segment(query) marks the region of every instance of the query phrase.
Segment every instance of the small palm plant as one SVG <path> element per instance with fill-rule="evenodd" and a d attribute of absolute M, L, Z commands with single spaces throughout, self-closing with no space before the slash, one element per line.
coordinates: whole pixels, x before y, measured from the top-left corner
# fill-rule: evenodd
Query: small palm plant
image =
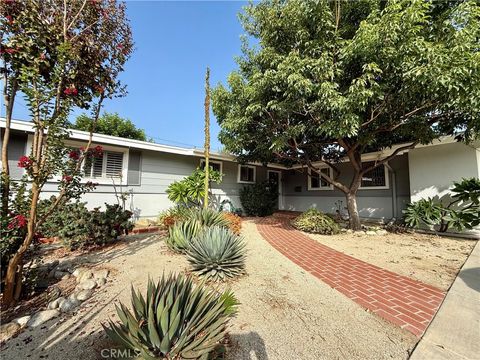
<path fill-rule="evenodd" d="M 225 335 L 227 320 L 235 314 L 238 302 L 232 292 L 228 291 L 222 294 L 208 290 L 203 284 L 194 286 L 191 277 L 185 277 L 181 275 L 171 275 L 167 277 L 163 276 L 157 284 L 149 279 L 146 297 L 132 288 L 132 304 L 133 312 L 129 311 L 123 303 L 116 307 L 121 323 L 109 322 L 109 326 L 103 326 L 107 334 L 111 339 L 127 349 L 133 350 L 141 358 L 149 360 L 154 359 L 206 359 Z"/>
<path fill-rule="evenodd" d="M 244 272 L 245 264 L 245 243 L 243 239 L 224 227 L 211 227 L 200 233 L 197 237 L 193 239 L 186 251 L 188 260 L 192 267 L 193 271 L 206 278 L 214 280 L 222 280 L 238 276 Z"/>

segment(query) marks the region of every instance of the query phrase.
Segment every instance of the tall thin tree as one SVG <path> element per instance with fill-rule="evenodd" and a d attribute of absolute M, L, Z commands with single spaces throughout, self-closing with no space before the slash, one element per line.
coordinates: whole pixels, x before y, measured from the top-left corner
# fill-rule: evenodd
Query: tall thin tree
<path fill-rule="evenodd" d="M 204 104 L 205 112 L 205 126 L 204 130 L 205 134 L 205 142 L 204 146 L 205 164 L 204 195 L 204 208 L 208 208 L 209 186 L 209 167 L 210 145 L 210 89 L 209 80 L 210 74 L 210 70 L 207 66 L 205 81 L 205 100 Z"/>

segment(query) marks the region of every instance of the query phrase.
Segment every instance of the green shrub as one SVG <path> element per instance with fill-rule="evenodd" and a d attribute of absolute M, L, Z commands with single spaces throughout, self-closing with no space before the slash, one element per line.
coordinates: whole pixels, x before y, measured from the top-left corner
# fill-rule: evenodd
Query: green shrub
<path fill-rule="evenodd" d="M 149 279 L 146 297 L 132 288 L 132 313 L 123 303 L 116 307 L 121 323 L 117 324 L 110 321 L 109 326 L 104 326 L 105 331 L 111 339 L 127 349 L 137 352 L 139 358 L 148 359 L 207 359 L 209 355 L 226 335 L 227 320 L 236 312 L 237 301 L 231 291 L 220 294 L 210 291 L 202 285 L 194 286 L 191 278 L 180 275 L 171 275 L 167 278 L 162 277 L 156 285 Z"/>
<path fill-rule="evenodd" d="M 293 227 L 299 230 L 312 233 L 323 234 L 328 235 L 337 234 L 340 232 L 340 228 L 338 224 L 329 216 L 315 209 L 310 209 L 293 219 L 291 223 Z"/>
<path fill-rule="evenodd" d="M 414 203 L 409 204 L 404 212 L 405 223 L 411 227 L 418 228 L 423 224 L 441 232 L 446 232 L 449 228 L 453 228 L 458 231 L 462 231 L 466 229 L 472 229 L 480 224 L 480 179 L 473 178 L 464 179 L 460 182 L 454 182 L 454 187 L 450 190 L 453 194 L 448 201 L 440 199 L 436 201 L 431 198 L 426 199 L 422 199 Z"/>
<path fill-rule="evenodd" d="M 177 222 L 185 221 L 187 219 L 187 215 L 190 209 L 181 205 L 177 205 L 159 213 L 158 224 L 163 227 L 168 228 L 173 225 Z"/>
<path fill-rule="evenodd" d="M 245 265 L 245 242 L 242 238 L 234 234 L 228 229 L 216 226 L 207 229 L 199 234 L 191 241 L 190 245 L 187 249 L 187 258 L 191 265 L 193 270 L 203 277 L 215 280 L 222 280 L 235 277 L 243 273 Z"/>
<path fill-rule="evenodd" d="M 249 216 L 267 216 L 273 214 L 277 206 L 278 196 L 278 189 L 277 185 L 268 181 L 258 183 L 247 186 L 240 190 L 240 200 L 245 213 Z"/>
<path fill-rule="evenodd" d="M 132 212 L 123 210 L 119 204 L 110 205 L 105 203 L 106 210 L 102 211 L 97 208 L 91 211 L 86 208 L 85 203 L 77 202 L 65 204 L 49 217 L 39 230 L 43 236 L 58 236 L 66 247 L 71 250 L 94 245 L 104 245 L 116 241 L 119 235 L 126 234 L 133 228 L 133 224 L 130 220 Z"/>
<path fill-rule="evenodd" d="M 196 236 L 201 230 L 201 226 L 199 222 L 195 221 L 187 221 L 183 222 L 178 222 L 168 228 L 169 234 L 165 241 L 166 244 L 169 249 L 176 252 L 183 252 L 187 249 L 192 238 Z"/>

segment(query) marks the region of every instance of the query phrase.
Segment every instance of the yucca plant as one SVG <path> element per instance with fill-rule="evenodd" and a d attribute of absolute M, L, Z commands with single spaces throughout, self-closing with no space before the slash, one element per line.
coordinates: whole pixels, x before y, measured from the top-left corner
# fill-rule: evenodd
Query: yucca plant
<path fill-rule="evenodd" d="M 184 252 L 189 246 L 190 241 L 196 236 L 197 236 L 202 229 L 202 227 L 198 221 L 183 221 L 185 222 L 176 223 L 168 228 L 169 236 L 165 240 L 166 245 L 172 250 L 178 252 Z"/>
<path fill-rule="evenodd" d="M 103 326 L 107 334 L 111 339 L 127 349 L 133 350 L 141 358 L 149 360 L 154 359 L 207 359 L 209 355 L 224 337 L 228 319 L 235 314 L 238 303 L 234 296 L 230 291 L 220 294 L 207 289 L 203 284 L 194 286 L 191 278 L 172 274 L 167 277 L 163 276 L 156 284 L 149 278 L 146 297 L 132 288 L 132 313 L 123 303 L 115 307 L 122 323 L 115 323 L 109 320 L 109 326 Z"/>
<path fill-rule="evenodd" d="M 234 234 L 228 229 L 216 226 L 208 228 L 200 233 L 192 241 L 186 251 L 188 260 L 192 267 L 193 271 L 206 278 L 214 280 L 222 280 L 235 277 L 243 273 L 245 265 L 245 242 L 242 238 Z"/>

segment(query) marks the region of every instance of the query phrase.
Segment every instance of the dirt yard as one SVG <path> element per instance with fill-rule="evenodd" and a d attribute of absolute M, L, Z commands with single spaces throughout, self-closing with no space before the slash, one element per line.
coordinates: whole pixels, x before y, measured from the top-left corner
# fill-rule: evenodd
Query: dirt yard
<path fill-rule="evenodd" d="M 229 330 L 231 343 L 227 353 L 229 359 L 280 359 L 406 359 L 417 340 L 413 335 L 377 317 L 295 265 L 274 249 L 260 236 L 253 221 L 244 221 L 242 231 L 248 243 L 247 274 L 230 285 L 241 303 L 238 315 L 232 322 Z M 94 267 L 104 267 L 112 269 L 107 284 L 99 290 L 72 315 L 63 315 L 44 324 L 41 328 L 29 329 L 7 342 L 1 352 L 2 360 L 39 359 L 62 360 L 66 358 L 88 360 L 102 358 L 102 349 L 110 349 L 113 345 L 106 337 L 101 326 L 108 318 L 117 319 L 113 305 L 118 301 L 130 304 L 130 284 L 145 290 L 148 277 L 158 278 L 164 272 L 180 272 L 189 269 L 184 256 L 170 254 L 159 236 L 139 236 L 130 238 L 128 242 L 107 250 L 80 256 L 81 260 Z"/>
<path fill-rule="evenodd" d="M 444 290 L 448 289 L 476 243 L 476 240 L 470 240 L 412 233 L 402 234 L 372 235 L 343 234 L 331 236 L 304 233 L 304 234 L 333 249 L 378 266 L 437 287 Z"/>

